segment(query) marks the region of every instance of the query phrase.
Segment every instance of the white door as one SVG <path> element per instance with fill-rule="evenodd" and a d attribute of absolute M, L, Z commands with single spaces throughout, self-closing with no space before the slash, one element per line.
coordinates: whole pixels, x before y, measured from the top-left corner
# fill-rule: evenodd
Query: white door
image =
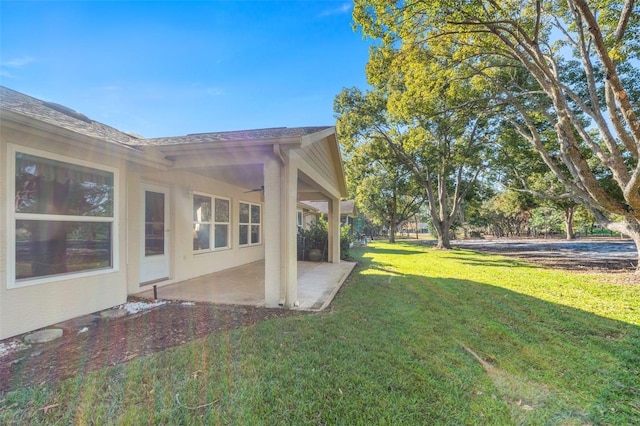
<path fill-rule="evenodd" d="M 149 283 L 169 278 L 169 266 L 170 262 L 169 243 L 169 189 L 164 187 L 148 185 L 143 185 L 143 197 L 144 207 L 142 211 L 142 220 L 144 225 L 142 231 L 140 281 L 142 283 Z"/>

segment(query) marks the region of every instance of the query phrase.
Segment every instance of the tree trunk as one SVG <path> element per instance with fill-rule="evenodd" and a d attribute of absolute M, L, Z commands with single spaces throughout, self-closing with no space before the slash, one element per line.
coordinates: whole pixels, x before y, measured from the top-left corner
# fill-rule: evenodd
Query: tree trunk
<path fill-rule="evenodd" d="M 635 273 L 636 275 L 640 274 L 640 230 L 636 229 L 635 230 L 628 233 L 627 234 L 634 242 L 636 247 L 637 253 L 637 258 L 635 267 L 636 267 Z"/>
<path fill-rule="evenodd" d="M 573 225 L 574 207 L 569 207 L 564 210 L 565 221 L 566 239 L 568 240 L 572 240 L 575 238 L 575 234 L 573 229 Z"/>
<path fill-rule="evenodd" d="M 395 217 L 392 217 L 389 222 L 389 231 L 388 242 L 393 244 L 394 242 L 395 244 L 395 229 L 397 225 L 396 222 Z"/>
<path fill-rule="evenodd" d="M 434 221 L 434 228 L 436 232 L 437 236 L 437 249 L 451 249 L 450 238 L 450 228 L 448 224 L 444 222 L 440 221 Z"/>
<path fill-rule="evenodd" d="M 600 222 L 603 226 L 611 231 L 620 232 L 620 233 L 629 237 L 634 241 L 636 247 L 637 253 L 636 271 L 635 272 L 636 274 L 640 274 L 640 223 L 635 219 L 630 217 L 626 217 L 623 221 L 619 222 Z M 595 218 L 598 218 L 597 214 Z"/>

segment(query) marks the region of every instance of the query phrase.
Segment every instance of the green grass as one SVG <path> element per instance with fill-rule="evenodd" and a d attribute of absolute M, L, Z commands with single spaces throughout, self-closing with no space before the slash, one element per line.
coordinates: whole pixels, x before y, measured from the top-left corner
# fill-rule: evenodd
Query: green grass
<path fill-rule="evenodd" d="M 326 313 L 265 321 L 254 326 L 209 337 L 132 362 L 55 384 L 0 395 L 0 424 L 246 424 L 250 425 L 305 424 L 409 424 L 574 425 L 583 424 L 635 424 L 640 418 L 640 285 L 617 285 L 603 282 L 598 276 L 548 270 L 506 258 L 460 250 L 438 251 L 418 245 L 375 243 L 351 253 L 362 263 Z"/>

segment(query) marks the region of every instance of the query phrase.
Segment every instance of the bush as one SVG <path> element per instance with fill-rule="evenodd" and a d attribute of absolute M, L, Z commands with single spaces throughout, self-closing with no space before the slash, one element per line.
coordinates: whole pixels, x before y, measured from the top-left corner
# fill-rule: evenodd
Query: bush
<path fill-rule="evenodd" d="M 318 249 L 322 251 L 323 255 L 322 261 L 328 261 L 328 224 L 326 220 L 322 218 L 320 218 L 310 223 L 309 229 L 300 231 L 302 250 L 303 250 L 305 259 L 311 249 Z M 341 259 L 349 259 L 349 249 L 353 240 L 352 236 L 350 233 L 350 226 L 346 225 L 340 227 L 340 241 Z"/>
<path fill-rule="evenodd" d="M 341 226 L 340 233 L 340 243 L 341 259 L 346 260 L 350 259 L 349 250 L 353 242 L 353 237 L 351 233 L 351 228 L 348 224 L 344 224 L 346 225 Z"/>
<path fill-rule="evenodd" d="M 325 260 L 327 255 L 328 229 L 327 221 L 322 218 L 319 218 L 315 221 L 311 222 L 308 229 L 299 231 L 302 238 L 302 248 L 306 261 L 309 251 L 312 249 L 319 249 L 323 254 L 323 260 Z"/>

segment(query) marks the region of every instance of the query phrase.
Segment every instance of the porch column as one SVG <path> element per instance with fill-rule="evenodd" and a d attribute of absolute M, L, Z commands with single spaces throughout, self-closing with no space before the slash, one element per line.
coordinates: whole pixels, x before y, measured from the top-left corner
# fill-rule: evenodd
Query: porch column
<path fill-rule="evenodd" d="M 265 249 L 265 279 L 264 283 L 265 297 L 265 306 L 270 307 L 276 307 L 284 302 L 284 294 L 282 286 L 281 261 L 282 250 L 281 231 L 281 218 L 284 212 L 281 207 L 281 176 L 282 166 L 279 160 L 272 158 L 268 158 L 263 165 L 264 179 L 264 219 L 263 230 Z"/>
<path fill-rule="evenodd" d="M 285 165 L 282 182 L 282 197 L 281 234 L 283 239 L 282 248 L 283 280 L 285 297 L 284 306 L 288 308 L 292 308 L 298 306 L 297 292 L 297 188 L 298 172 L 297 161 L 289 156 Z"/>
<path fill-rule="evenodd" d="M 340 263 L 340 199 L 331 197 L 328 203 L 328 261 L 332 263 Z"/>

